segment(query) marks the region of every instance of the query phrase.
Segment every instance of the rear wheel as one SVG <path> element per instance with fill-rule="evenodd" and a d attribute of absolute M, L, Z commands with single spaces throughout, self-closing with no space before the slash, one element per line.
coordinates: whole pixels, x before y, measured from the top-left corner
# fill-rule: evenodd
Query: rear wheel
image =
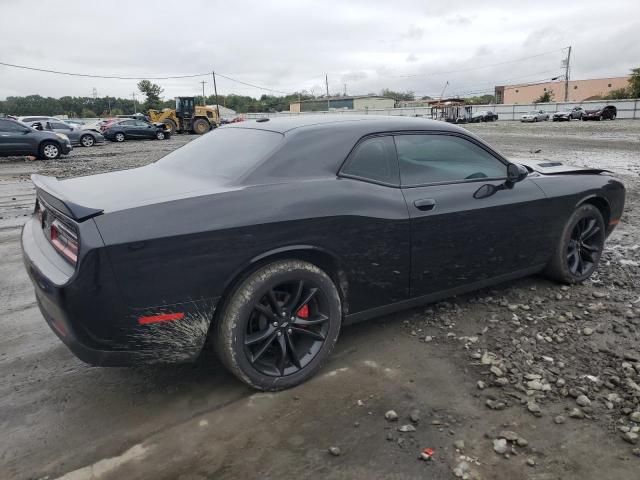
<path fill-rule="evenodd" d="M 40 147 L 39 153 L 41 159 L 47 160 L 51 160 L 56 159 L 60 157 L 60 150 L 59 145 L 54 142 L 43 142 Z"/>
<path fill-rule="evenodd" d="M 611 120 L 615 120 L 616 116 L 616 114 L 614 113 L 612 113 L 610 119 Z"/>
<path fill-rule="evenodd" d="M 576 209 L 565 226 L 558 244 L 551 260 L 547 266 L 545 272 L 548 276 L 561 282 L 570 283 L 579 283 L 590 277 L 596 269 L 604 247 L 605 235 L 605 225 L 600 211 L 594 205 L 586 204 Z"/>
<path fill-rule="evenodd" d="M 533 122 L 538 122 L 538 121 L 537 117 L 534 117 Z"/>
<path fill-rule="evenodd" d="M 315 374 L 330 354 L 337 339 L 341 324 L 341 302 L 336 288 L 329 276 L 315 265 L 297 260 L 283 260 L 266 265 L 253 273 L 236 288 L 229 298 L 216 325 L 215 343 L 217 352 L 225 366 L 241 380 L 256 389 L 274 391 L 289 388 L 305 381 Z"/>
<path fill-rule="evenodd" d="M 114 137 L 117 143 L 118 142 L 124 142 L 125 140 L 125 136 L 123 133 L 119 132 L 115 134 Z"/>
<path fill-rule="evenodd" d="M 80 138 L 80 144 L 85 147 L 90 147 L 94 145 L 95 144 L 95 140 L 93 136 L 94 135 L 86 134 Z"/>
<path fill-rule="evenodd" d="M 193 132 L 199 135 L 206 133 L 211 129 L 211 127 L 208 121 L 202 118 L 198 118 L 193 122 L 192 126 Z"/>

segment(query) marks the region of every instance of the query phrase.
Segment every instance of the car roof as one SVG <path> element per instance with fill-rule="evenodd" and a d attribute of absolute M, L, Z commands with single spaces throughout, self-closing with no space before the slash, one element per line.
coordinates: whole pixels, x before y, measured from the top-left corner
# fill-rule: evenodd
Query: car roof
<path fill-rule="evenodd" d="M 308 114 L 284 117 L 252 120 L 226 125 L 219 128 L 246 128 L 266 130 L 284 134 L 293 130 L 304 128 L 305 130 L 318 128 L 324 130 L 333 127 L 343 130 L 350 129 L 361 131 L 370 129 L 370 133 L 389 131 L 405 131 L 409 130 L 424 131 L 453 131 L 460 132 L 465 130 L 461 128 L 445 122 L 416 117 L 371 115 L 337 114 Z"/>

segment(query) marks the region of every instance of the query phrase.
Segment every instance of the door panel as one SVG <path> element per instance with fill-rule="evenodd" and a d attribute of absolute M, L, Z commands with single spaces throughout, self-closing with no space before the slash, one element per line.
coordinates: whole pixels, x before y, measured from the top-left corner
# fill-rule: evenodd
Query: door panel
<path fill-rule="evenodd" d="M 511 189 L 499 191 L 487 198 L 475 199 L 473 195 L 480 186 L 488 183 L 498 186 L 503 181 L 464 183 L 403 189 L 411 217 L 412 235 L 412 253 L 411 296 L 418 296 L 477 282 L 546 262 L 550 253 L 541 226 L 546 198 L 540 189 L 526 178 Z M 427 210 L 419 206 L 425 203 L 433 206 Z"/>

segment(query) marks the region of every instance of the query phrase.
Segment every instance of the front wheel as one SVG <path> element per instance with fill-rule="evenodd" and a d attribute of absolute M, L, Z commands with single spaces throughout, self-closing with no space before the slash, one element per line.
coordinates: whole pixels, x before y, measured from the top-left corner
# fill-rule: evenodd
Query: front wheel
<path fill-rule="evenodd" d="M 91 147 L 95 144 L 95 140 L 93 136 L 89 134 L 85 134 L 80 138 L 80 142 L 82 146 L 87 147 Z"/>
<path fill-rule="evenodd" d="M 43 142 L 40 148 L 40 158 L 46 160 L 53 160 L 59 158 L 61 153 L 58 145 L 54 142 Z"/>
<path fill-rule="evenodd" d="M 565 226 L 558 244 L 552 258 L 546 268 L 545 272 L 549 277 L 564 283 L 579 283 L 590 277 L 596 269 L 604 247 L 605 235 L 605 227 L 602 215 L 596 207 L 590 204 L 584 204 L 576 209 Z"/>
<path fill-rule="evenodd" d="M 297 260 L 284 260 L 269 264 L 257 270 L 235 288 L 217 319 L 214 340 L 217 353 L 224 365 L 241 380 L 250 386 L 259 390 L 274 391 L 290 388 L 307 380 L 318 371 L 333 349 L 339 333 L 342 317 L 340 297 L 334 283 L 327 274 L 315 265 Z"/>

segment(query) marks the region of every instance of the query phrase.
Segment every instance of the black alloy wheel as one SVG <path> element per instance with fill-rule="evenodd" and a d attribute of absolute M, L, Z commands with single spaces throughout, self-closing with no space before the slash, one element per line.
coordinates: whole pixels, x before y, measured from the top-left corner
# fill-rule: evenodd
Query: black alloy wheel
<path fill-rule="evenodd" d="M 245 353 L 254 368 L 265 375 L 282 376 L 294 373 L 304 368 L 318 354 L 327 338 L 329 323 L 328 299 L 319 287 L 307 281 L 299 280 L 277 285 L 269 289 L 264 296 L 254 303 L 244 336 Z"/>
<path fill-rule="evenodd" d="M 273 391 L 289 388 L 305 381 L 316 373 L 330 354 L 337 339 L 342 321 L 341 300 L 335 285 L 329 276 L 316 265 L 300 260 L 290 259 L 275 261 L 259 268 L 238 284 L 223 302 L 223 306 L 216 314 L 212 336 L 216 352 L 225 366 L 241 380 L 255 389 Z"/>
<path fill-rule="evenodd" d="M 545 269 L 545 274 L 549 277 L 564 283 L 580 283 L 590 277 L 596 269 L 604 248 L 605 238 L 605 226 L 602 214 L 598 208 L 591 204 L 583 204 L 574 211 L 564 228 L 553 255 Z"/>
<path fill-rule="evenodd" d="M 567 262 L 569 269 L 575 276 L 580 277 L 591 272 L 594 268 L 603 248 L 602 235 L 599 235 L 601 229 L 596 218 L 590 217 L 584 217 L 577 222 L 572 231 L 567 249 Z"/>

